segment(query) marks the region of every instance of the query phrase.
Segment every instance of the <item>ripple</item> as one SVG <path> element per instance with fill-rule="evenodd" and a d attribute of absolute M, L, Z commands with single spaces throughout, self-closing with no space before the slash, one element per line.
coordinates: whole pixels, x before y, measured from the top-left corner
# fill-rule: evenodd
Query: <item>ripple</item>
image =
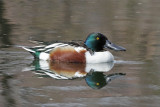
<path fill-rule="evenodd" d="M 115 60 L 114 63 L 117 64 L 144 64 L 144 62 L 138 61 L 129 61 L 119 60 Z"/>
<path fill-rule="evenodd" d="M 87 90 L 88 88 L 84 86 L 67 86 L 63 87 L 55 86 L 49 86 L 45 87 L 42 88 L 46 89 L 55 90 L 68 91 L 73 91 L 74 89 L 74 91 Z"/>
<path fill-rule="evenodd" d="M 78 103 L 47 103 L 45 104 L 34 104 L 42 107 L 86 107 L 86 105 Z"/>

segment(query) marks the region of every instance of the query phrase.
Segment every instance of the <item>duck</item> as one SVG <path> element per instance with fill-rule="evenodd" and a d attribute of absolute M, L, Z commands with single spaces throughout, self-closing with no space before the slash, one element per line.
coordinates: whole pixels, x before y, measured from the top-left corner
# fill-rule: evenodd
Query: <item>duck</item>
<path fill-rule="evenodd" d="M 28 47 L 24 46 L 22 48 L 29 52 L 33 55 L 35 59 L 44 60 L 54 62 L 58 62 L 77 63 L 101 63 L 112 62 L 114 61 L 114 57 L 109 50 L 120 51 L 126 51 L 125 47 L 119 46 L 109 41 L 107 37 L 103 34 L 98 32 L 93 32 L 88 35 L 85 41 L 79 41 L 61 42 L 56 42 L 48 44 L 43 44 L 36 46 L 32 47 Z"/>

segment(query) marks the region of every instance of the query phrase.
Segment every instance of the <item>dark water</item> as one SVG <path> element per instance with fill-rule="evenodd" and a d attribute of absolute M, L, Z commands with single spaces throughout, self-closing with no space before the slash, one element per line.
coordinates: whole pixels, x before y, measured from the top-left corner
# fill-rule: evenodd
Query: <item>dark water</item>
<path fill-rule="evenodd" d="M 0 0 L 0 94 L 0 107 L 64 107 L 102 107 L 106 106 L 113 107 L 159 107 L 160 103 L 160 57 L 160 0 L 120 0 L 122 1 L 114 0 L 89 0 L 85 1 L 81 0 L 7 0 Z M 115 57 L 115 63 L 110 68 L 108 72 L 94 72 L 86 73 L 84 69 L 88 65 L 50 65 L 51 74 L 45 73 L 46 68 L 39 70 L 38 62 L 33 62 L 32 56 L 23 49 L 16 47 L 21 45 L 26 46 L 31 46 L 35 45 L 29 42 L 30 39 L 47 41 L 58 40 L 64 41 L 84 39 L 90 32 L 100 32 L 104 34 L 113 42 L 126 48 L 127 52 L 115 52 L 111 51 Z M 107 65 L 97 65 L 98 69 L 108 67 Z M 106 78 L 111 76 L 111 80 L 107 84 L 104 79 L 110 80 Z M 102 85 L 102 87 L 98 89 L 93 88 L 93 87 Z M 55 70 L 55 66 L 59 66 L 59 70 Z M 77 75 L 75 77 L 75 71 L 79 71 Z"/>

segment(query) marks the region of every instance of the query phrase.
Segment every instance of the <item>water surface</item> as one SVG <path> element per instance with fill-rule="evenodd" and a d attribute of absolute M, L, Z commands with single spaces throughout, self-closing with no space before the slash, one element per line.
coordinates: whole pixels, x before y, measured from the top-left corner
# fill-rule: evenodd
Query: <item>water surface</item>
<path fill-rule="evenodd" d="M 0 94 L 0 106 L 3 107 L 59 107 L 63 106 L 67 107 L 102 107 L 106 106 L 119 107 L 159 107 L 160 93 L 160 81 L 159 77 L 160 73 L 160 17 L 159 10 L 160 12 L 160 0 L 123 0 L 119 1 L 115 0 L 89 0 L 85 1 L 81 0 L 49 0 L 41 1 L 35 0 L 29 1 L 23 0 L 19 1 L 5 0 L 1 0 L 0 3 Z M 92 89 L 86 82 L 85 76 L 72 79 L 56 79 L 49 76 L 39 75 L 41 73 L 35 71 L 35 65 L 33 62 L 33 57 L 25 51 L 17 46 L 34 46 L 35 44 L 29 42 L 29 40 L 50 41 L 60 40 L 65 41 L 84 39 L 90 32 L 100 32 L 106 35 L 109 39 L 111 41 L 126 48 L 127 52 L 117 52 L 111 51 L 115 57 L 115 62 L 113 67 L 107 72 L 95 75 L 108 75 L 118 73 L 123 73 L 127 75 L 115 79 L 99 89 Z M 82 65 L 76 68 L 82 70 L 84 66 Z"/>

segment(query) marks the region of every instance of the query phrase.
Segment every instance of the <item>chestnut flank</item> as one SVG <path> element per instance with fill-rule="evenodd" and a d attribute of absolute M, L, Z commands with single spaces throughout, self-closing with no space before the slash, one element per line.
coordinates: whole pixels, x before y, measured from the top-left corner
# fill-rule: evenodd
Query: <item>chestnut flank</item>
<path fill-rule="evenodd" d="M 51 51 L 50 56 L 50 60 L 56 62 L 70 62 L 81 63 L 85 63 L 86 61 L 85 54 L 86 50 L 82 50 L 79 52 L 77 52 L 74 48 L 74 47 L 69 46 L 67 47 L 60 47 L 55 49 Z"/>

